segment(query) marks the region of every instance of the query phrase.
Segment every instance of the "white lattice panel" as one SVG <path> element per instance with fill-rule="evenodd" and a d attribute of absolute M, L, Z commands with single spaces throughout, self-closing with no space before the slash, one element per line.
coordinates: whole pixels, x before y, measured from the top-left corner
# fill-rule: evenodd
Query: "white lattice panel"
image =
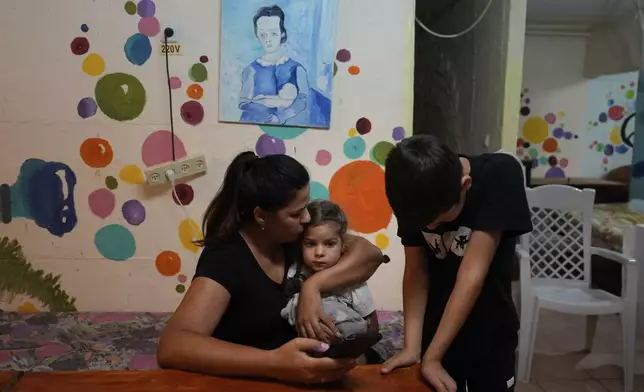
<path fill-rule="evenodd" d="M 530 236 L 529 250 L 531 262 L 531 273 L 534 278 L 566 279 L 573 280 L 585 280 L 585 269 L 583 239 L 583 220 L 580 211 L 551 209 L 536 207 L 532 207 L 532 214 L 533 230 Z"/>

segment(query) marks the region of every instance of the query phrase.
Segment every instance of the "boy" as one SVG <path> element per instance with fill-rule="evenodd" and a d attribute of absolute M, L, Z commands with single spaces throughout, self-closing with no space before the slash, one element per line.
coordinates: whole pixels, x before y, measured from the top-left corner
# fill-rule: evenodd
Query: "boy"
<path fill-rule="evenodd" d="M 513 156 L 503 153 L 484 154 L 476 157 L 460 157 L 431 135 L 417 135 L 404 140 L 392 150 L 386 162 L 386 193 L 399 224 L 399 235 L 405 250 L 405 268 L 403 286 L 405 333 L 404 350 L 383 365 L 382 373 L 388 373 L 398 367 L 409 366 L 422 360 L 422 375 L 438 391 L 498 392 L 514 390 L 515 351 L 517 344 L 518 320 L 511 293 L 512 265 L 517 236 L 533 230 L 525 192 L 523 168 Z"/>

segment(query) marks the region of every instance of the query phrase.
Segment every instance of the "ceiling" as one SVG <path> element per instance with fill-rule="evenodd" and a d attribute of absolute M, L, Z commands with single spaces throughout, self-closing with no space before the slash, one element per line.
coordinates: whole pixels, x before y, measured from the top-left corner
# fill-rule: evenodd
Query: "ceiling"
<path fill-rule="evenodd" d="M 593 24 L 615 20 L 634 13 L 635 8 L 632 0 L 528 0 L 527 23 L 530 25 L 556 24 L 575 25 L 586 28 L 590 28 Z"/>

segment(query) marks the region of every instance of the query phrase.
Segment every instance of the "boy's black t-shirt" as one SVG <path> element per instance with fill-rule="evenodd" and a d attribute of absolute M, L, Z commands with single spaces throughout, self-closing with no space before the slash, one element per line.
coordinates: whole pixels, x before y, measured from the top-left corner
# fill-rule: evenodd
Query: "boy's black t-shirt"
<path fill-rule="evenodd" d="M 277 283 L 268 277 L 257 262 L 254 256 L 241 235 L 236 234 L 231 241 L 213 246 L 206 246 L 199 259 L 196 269 L 195 277 L 204 277 L 214 280 L 224 287 L 230 293 L 230 302 L 218 325 L 211 335 L 220 340 L 267 350 L 278 348 L 296 337 L 296 330 L 279 314 L 290 298 L 285 294 L 284 284 Z M 285 270 L 289 268 L 288 261 Z"/>
<path fill-rule="evenodd" d="M 466 356 L 485 355 L 503 344 L 516 346 L 517 334 L 519 324 L 511 292 L 511 275 L 517 236 L 530 232 L 532 228 L 530 213 L 526 197 L 523 170 L 515 158 L 507 153 L 492 153 L 468 158 L 471 166 L 472 185 L 466 196 L 462 212 L 454 221 L 442 224 L 434 230 L 425 229 L 421 232 L 409 233 L 398 232 L 405 247 L 423 247 L 428 255 L 429 289 L 423 329 L 423 354 L 428 347 L 437 329 L 449 298 L 455 285 L 458 271 L 472 231 L 499 231 L 503 233 L 479 296 L 469 316 L 448 351 L 448 355 Z M 436 184 L 436 191 L 440 192 L 440 184 Z"/>

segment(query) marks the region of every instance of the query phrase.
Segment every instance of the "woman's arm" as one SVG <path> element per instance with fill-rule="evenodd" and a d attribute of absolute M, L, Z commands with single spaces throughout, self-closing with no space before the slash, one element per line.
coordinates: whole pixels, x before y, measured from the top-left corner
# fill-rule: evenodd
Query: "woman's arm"
<path fill-rule="evenodd" d="M 339 332 L 329 317 L 323 312 L 321 296 L 321 292 L 328 292 L 356 285 L 367 281 L 375 272 L 384 260 L 382 253 L 377 247 L 367 240 L 358 236 L 346 235 L 347 250 L 336 265 L 330 268 L 317 272 L 307 279 L 301 288 L 298 307 L 298 317 L 297 328 L 300 336 L 317 339 L 326 342 L 340 336 Z"/>
<path fill-rule="evenodd" d="M 192 283 L 182 302 L 170 320 L 160 339 L 157 355 L 159 366 L 166 368 L 174 368 L 211 374 L 216 375 L 270 377 L 268 363 L 271 356 L 270 352 L 244 346 L 228 343 L 211 337 L 212 332 L 217 326 L 229 303 L 230 295 L 225 288 L 213 280 L 198 276 Z"/>

